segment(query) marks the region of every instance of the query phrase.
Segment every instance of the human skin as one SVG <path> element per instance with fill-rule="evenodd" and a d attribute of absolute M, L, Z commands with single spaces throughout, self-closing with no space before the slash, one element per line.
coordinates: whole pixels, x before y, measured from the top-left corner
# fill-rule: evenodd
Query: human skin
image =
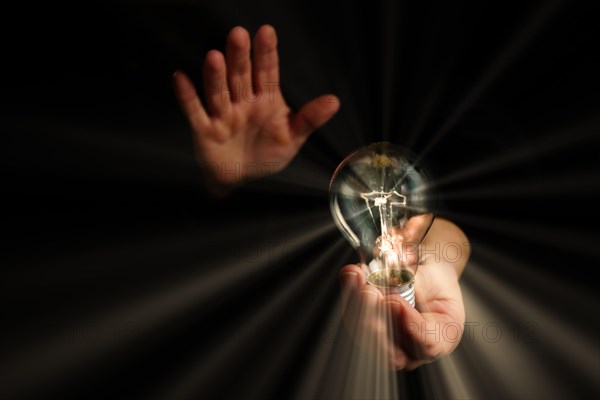
<path fill-rule="evenodd" d="M 295 156 L 310 134 L 331 119 L 340 107 L 339 99 L 332 95 L 323 95 L 309 102 L 294 113 L 284 99 L 279 83 L 279 62 L 276 31 L 271 25 L 262 25 L 251 40 L 249 32 L 242 27 L 234 27 L 227 36 L 225 53 L 213 49 L 206 54 L 203 67 L 203 101 L 189 77 L 179 70 L 175 73 L 173 79 L 175 94 L 191 128 L 196 158 L 205 178 L 205 189 L 215 197 L 225 197 L 237 186 L 251 179 L 255 179 L 282 171 Z M 422 244 L 427 249 L 452 243 L 460 245 L 461 257 L 451 262 L 446 259 L 436 262 L 435 257 L 426 258 L 419 267 L 415 282 L 416 310 L 399 295 L 384 295 L 375 287 L 366 283 L 366 277 L 359 265 L 347 265 L 340 270 L 340 280 L 347 305 L 344 320 L 354 333 L 394 335 L 383 343 L 394 369 L 409 370 L 448 354 L 456 348 L 459 340 L 436 340 L 435 336 L 424 334 L 440 327 L 464 327 L 465 315 L 459 284 L 459 278 L 469 256 L 468 240 L 462 231 L 450 221 L 438 218 L 434 222 Z M 404 234 L 410 236 L 410 228 Z"/>
<path fill-rule="evenodd" d="M 469 242 L 463 231 L 450 221 L 440 218 L 436 218 L 420 246 L 429 253 L 422 261 L 415 277 L 415 289 L 416 307 L 412 306 L 398 294 L 384 294 L 376 287 L 367 283 L 364 269 L 355 264 L 347 265 L 340 270 L 339 275 L 345 306 L 343 317 L 345 325 L 357 341 L 358 346 L 367 347 L 364 343 L 373 343 L 373 339 L 366 342 L 365 337 L 376 338 L 378 351 L 389 361 L 389 367 L 398 370 L 411 370 L 449 354 L 458 346 L 464 330 L 465 312 L 459 281 L 470 254 Z M 442 250 L 450 247 L 454 250 L 450 256 Z"/>
<path fill-rule="evenodd" d="M 288 105 L 281 92 L 279 82 L 279 61 L 276 30 L 270 25 L 262 25 L 251 41 L 249 32 L 244 27 L 234 27 L 227 36 L 225 54 L 215 49 L 206 54 L 203 67 L 204 100 L 200 99 L 192 81 L 184 72 L 177 71 L 173 78 L 175 94 L 192 130 L 195 154 L 205 178 L 207 191 L 217 197 L 224 197 L 238 185 L 248 180 L 276 173 L 284 169 L 295 156 L 310 134 L 329 120 L 340 108 L 339 100 L 334 95 L 323 95 L 307 103 L 294 113 Z"/>

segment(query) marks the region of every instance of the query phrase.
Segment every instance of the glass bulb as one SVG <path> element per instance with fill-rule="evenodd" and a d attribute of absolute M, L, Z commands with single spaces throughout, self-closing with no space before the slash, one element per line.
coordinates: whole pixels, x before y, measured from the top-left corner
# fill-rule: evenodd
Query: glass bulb
<path fill-rule="evenodd" d="M 420 259 L 419 250 L 422 241 L 434 220 L 437 198 L 430 184 L 430 180 L 422 167 L 417 164 L 417 157 L 407 149 L 385 142 L 378 142 L 360 148 L 352 153 L 342 161 L 333 174 L 329 189 L 331 210 L 335 223 L 344 236 L 357 251 L 363 268 L 367 274 L 368 283 L 376 286 L 385 293 L 399 293 L 414 306 L 414 281 Z"/>

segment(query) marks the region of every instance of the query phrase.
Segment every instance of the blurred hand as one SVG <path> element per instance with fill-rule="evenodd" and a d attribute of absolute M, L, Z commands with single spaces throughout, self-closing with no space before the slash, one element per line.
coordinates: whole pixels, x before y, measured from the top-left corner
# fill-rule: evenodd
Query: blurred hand
<path fill-rule="evenodd" d="M 269 25 L 262 25 L 251 42 L 248 31 L 241 27 L 234 27 L 228 34 L 225 55 L 216 49 L 207 53 L 203 68 L 204 104 L 199 98 L 192 82 L 184 73 L 177 71 L 174 76 L 174 85 L 176 96 L 190 124 L 193 135 L 196 156 L 207 180 L 207 189 L 216 196 L 226 195 L 236 185 L 248 179 L 255 178 L 278 172 L 287 166 L 310 134 L 329 120 L 339 110 L 339 100 L 333 95 L 320 96 L 303 106 L 297 113 L 293 113 L 286 103 L 280 90 L 276 29 Z"/>
<path fill-rule="evenodd" d="M 344 324 L 359 346 L 368 352 L 377 352 L 378 359 L 384 358 L 389 361 L 388 366 L 398 370 L 412 370 L 450 353 L 458 346 L 464 330 L 465 316 L 464 306 L 458 279 L 469 256 L 468 242 L 461 230 L 448 221 L 436 219 L 423 244 L 429 249 L 435 248 L 434 243 L 441 243 L 440 249 L 444 249 L 444 244 L 453 243 L 460 247 L 461 255 L 452 261 L 444 260 L 443 251 L 438 259 L 434 253 L 420 265 L 415 278 L 416 309 L 398 294 L 385 295 L 374 286 L 367 284 L 365 271 L 358 265 L 347 265 L 341 269 L 339 275 L 342 291 L 345 297 Z"/>

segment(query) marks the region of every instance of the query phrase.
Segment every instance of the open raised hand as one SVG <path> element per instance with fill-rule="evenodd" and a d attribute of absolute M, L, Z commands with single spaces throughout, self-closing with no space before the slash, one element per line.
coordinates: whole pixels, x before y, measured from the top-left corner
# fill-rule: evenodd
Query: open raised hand
<path fill-rule="evenodd" d="M 203 72 L 204 102 L 200 100 L 192 82 L 183 72 L 175 72 L 174 83 L 176 96 L 190 124 L 193 134 L 196 157 L 205 175 L 208 190 L 215 196 L 224 196 L 241 182 L 281 171 L 295 156 L 311 132 L 327 122 L 339 110 L 339 101 L 334 95 L 323 95 L 311 101 L 293 113 L 283 98 L 279 83 L 279 67 L 276 31 L 271 25 L 263 25 L 256 33 L 251 44 L 249 32 L 241 27 L 234 27 L 228 34 L 225 55 L 217 50 L 208 51 L 204 63 Z"/>

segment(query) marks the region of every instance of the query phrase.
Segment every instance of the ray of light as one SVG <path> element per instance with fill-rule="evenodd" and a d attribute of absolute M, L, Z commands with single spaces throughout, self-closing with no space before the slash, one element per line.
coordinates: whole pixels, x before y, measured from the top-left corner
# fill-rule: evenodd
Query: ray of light
<path fill-rule="evenodd" d="M 553 195 L 557 195 L 565 198 L 580 194 L 597 193 L 599 189 L 592 184 L 599 177 L 599 172 L 581 171 L 572 171 L 567 173 L 537 177 L 535 180 L 529 179 L 519 181 L 515 180 L 486 186 L 481 186 L 473 187 L 468 189 L 444 190 L 444 199 L 458 199 L 462 200 L 469 199 L 508 199 L 540 197 Z"/>
<path fill-rule="evenodd" d="M 309 363 L 297 385 L 293 398 L 303 399 L 322 398 L 353 398 L 396 399 L 398 394 L 398 388 L 395 374 L 390 368 L 389 354 L 386 350 L 386 344 L 385 329 L 375 334 L 365 325 L 356 324 L 347 320 L 344 324 L 342 317 L 345 308 L 351 305 L 345 300 L 340 298 L 331 309 L 329 324 L 322 327 L 321 339 L 313 350 Z M 386 316 L 382 307 L 375 309 L 371 307 L 365 307 L 361 309 L 352 309 L 352 313 L 360 314 L 372 321 L 378 320 L 385 323 Z"/>
<path fill-rule="evenodd" d="M 355 346 L 345 351 L 351 351 L 348 366 L 334 364 L 334 368 L 346 368 L 345 382 L 339 388 L 339 398 L 371 398 L 392 399 L 397 397 L 397 392 L 393 383 L 395 376 L 391 366 L 390 354 L 387 346 L 388 338 L 389 321 L 382 304 L 374 305 L 373 299 L 362 302 L 358 310 L 350 310 L 351 313 L 356 313 L 357 318 L 355 322 L 350 322 L 349 327 Z"/>
<path fill-rule="evenodd" d="M 349 342 L 343 334 L 347 328 L 343 325 L 342 316 L 344 310 L 348 305 L 348 296 L 341 295 L 330 309 L 328 326 L 324 326 L 318 340 L 318 346 L 314 349 L 301 378 L 298 382 L 293 398 L 304 399 L 318 398 L 322 396 L 329 398 L 339 396 L 340 387 L 344 387 L 348 377 L 349 366 L 354 344 Z"/>
<path fill-rule="evenodd" d="M 546 308 L 529 299 L 527 295 L 513 288 L 489 274 L 486 269 L 476 263 L 471 263 L 466 271 L 466 280 L 463 290 L 469 321 L 477 321 L 480 325 L 497 324 L 503 332 L 502 340 L 485 340 L 473 341 L 475 351 L 484 358 L 493 359 L 493 364 L 496 368 L 496 378 L 501 381 L 502 386 L 513 389 L 512 398 L 521 398 L 534 396 L 546 398 L 567 398 L 571 390 L 562 378 L 573 378 L 584 381 L 587 387 L 598 387 L 597 375 L 600 371 L 597 361 L 597 354 L 590 353 L 590 349 L 598 348 L 592 332 L 583 332 L 568 325 Z M 538 328 L 535 337 L 524 338 L 514 327 L 514 323 L 535 323 Z M 557 365 L 549 365 L 548 360 L 557 360 Z M 503 314 L 493 311 L 498 306 Z M 509 315 L 513 321 L 508 321 L 504 315 Z M 514 365 L 520 365 L 518 369 L 513 368 Z M 512 333 L 507 327 L 513 327 Z M 485 293 L 485 299 L 480 295 Z"/>
<path fill-rule="evenodd" d="M 452 354 L 449 356 L 443 357 L 435 362 L 431 367 L 438 371 L 435 377 L 431 377 L 430 381 L 434 383 L 433 386 L 437 386 L 436 382 L 443 382 L 443 392 L 438 394 L 438 398 L 464 399 L 473 398 L 473 392 L 472 385 L 468 384 L 471 379 L 468 374 L 465 373 L 466 369 L 461 365 Z M 426 368 L 425 373 L 429 372 L 431 370 Z"/>
<path fill-rule="evenodd" d="M 233 332 L 227 339 L 221 341 L 217 346 L 213 347 L 210 353 L 199 356 L 193 361 L 197 364 L 188 366 L 184 376 L 178 376 L 175 382 L 171 383 L 163 392 L 158 394 L 157 398 L 181 399 L 193 397 L 194 392 L 200 387 L 208 387 L 207 383 L 212 379 L 214 374 L 226 370 L 246 344 L 244 340 L 238 340 L 237 332 Z M 325 264 L 335 252 L 340 251 L 340 245 L 345 242 L 340 238 L 337 242 L 316 258 L 314 262 L 307 266 L 291 285 L 285 287 L 263 307 L 259 311 L 249 315 L 239 328 L 244 331 L 244 326 L 266 325 L 271 317 L 282 310 L 280 309 L 286 302 L 300 291 L 306 290 L 308 282 L 314 281 L 314 274 L 322 274 L 322 269 L 330 267 Z M 282 360 L 278 357 L 269 361 L 269 365 L 261 365 L 261 374 L 257 375 L 255 379 L 264 381 L 253 385 L 255 390 L 260 391 L 267 385 L 276 383 L 276 379 L 283 370 L 277 366 Z M 314 289 L 319 293 L 308 308 L 307 312 L 303 318 L 299 318 L 297 324 L 302 325 L 316 310 L 324 293 L 323 287 Z M 292 340 L 294 335 L 301 335 L 305 326 L 297 326 L 294 334 L 285 337 Z"/>
<path fill-rule="evenodd" d="M 538 139 L 527 144 L 514 148 L 508 151 L 489 158 L 443 176 L 437 176 L 434 185 L 439 187 L 458 182 L 465 179 L 476 176 L 514 166 L 520 163 L 527 162 L 537 157 L 546 156 L 556 152 L 566 152 L 570 146 L 578 146 L 586 140 L 596 137 L 600 123 L 598 116 L 593 116 L 590 119 L 567 126 L 553 132 L 549 132 Z"/>
<path fill-rule="evenodd" d="M 89 156 L 88 151 L 94 154 L 101 153 L 106 162 L 101 168 L 114 168 L 114 160 L 128 160 L 130 164 L 137 164 L 147 166 L 153 166 L 158 165 L 169 170 L 179 170 L 183 168 L 195 170 L 195 161 L 190 150 L 189 153 L 182 151 L 180 147 L 169 141 L 156 135 L 151 137 L 145 136 L 140 132 L 124 132 L 79 126 L 75 123 L 58 123 L 52 120 L 38 120 L 31 122 L 23 120 L 20 124 L 20 129 L 35 132 L 44 132 L 47 136 L 40 139 L 44 145 L 47 138 L 53 139 L 47 142 L 48 146 L 60 146 L 67 149 L 77 148 L 78 153 L 73 153 L 74 161 L 86 163 Z M 141 174 L 142 171 L 136 168 L 121 169 L 114 171 L 122 179 L 133 177 L 137 179 L 168 181 L 172 184 L 185 176 L 174 174 Z M 99 167 L 95 164 L 89 164 L 92 171 Z M 92 158 L 88 162 L 97 162 L 97 158 Z M 78 165 L 78 169 L 82 169 L 82 165 Z M 196 181 L 192 182 L 197 185 Z"/>
<path fill-rule="evenodd" d="M 87 249 L 83 252 L 70 254 L 55 261 L 44 260 L 45 265 L 54 264 L 69 275 L 74 275 L 86 264 L 88 271 L 102 270 L 106 264 L 111 264 L 111 254 L 132 253 L 143 259 L 152 258 L 167 258 L 174 254 L 181 254 L 199 243 L 208 245 L 219 244 L 211 247 L 214 253 L 193 254 L 202 258 L 199 262 L 212 261 L 218 250 L 219 263 L 230 265 L 228 269 L 212 268 L 209 264 L 194 272 L 206 283 L 205 293 L 209 293 L 211 285 L 216 285 L 215 291 L 223 290 L 222 283 L 232 282 L 231 278 L 260 271 L 272 261 L 279 260 L 286 256 L 285 251 L 269 252 L 269 245 L 276 246 L 278 243 L 257 243 L 254 247 L 244 245 L 247 237 L 256 232 L 254 227 L 262 223 L 261 217 L 251 216 L 250 218 L 238 219 L 236 229 L 232 231 L 229 225 L 216 225 L 210 227 L 210 238 L 207 238 L 205 229 L 196 229 L 178 234 L 169 233 L 146 236 L 140 239 L 130 237 L 125 244 L 120 237 L 114 242 L 102 243 L 96 248 Z M 279 235 L 279 244 L 289 244 L 290 251 L 305 245 L 311 241 L 336 229 L 328 211 L 321 210 L 316 212 L 285 216 L 277 221 L 276 227 L 285 234 Z M 52 267 L 39 271 L 41 286 L 53 279 Z M 13 270 L 10 279 L 17 281 L 25 280 L 28 270 Z M 148 253 L 148 249 L 155 249 L 155 252 Z"/>
<path fill-rule="evenodd" d="M 427 145 L 420 153 L 420 157 L 425 157 L 431 150 L 447 133 L 458 122 L 477 100 L 498 78 L 503 72 L 532 41 L 536 37 L 558 12 L 563 4 L 563 1 L 545 1 L 534 14 L 515 34 L 508 42 L 506 46 L 492 62 L 479 79 L 458 104 L 456 108 L 442 125 L 427 143 Z"/>
<path fill-rule="evenodd" d="M 540 363 L 529 350 L 527 345 L 513 343 L 507 332 L 507 327 L 509 323 L 494 311 L 495 304 L 488 304 L 471 291 L 468 284 L 463 290 L 469 323 L 477 324 L 477 328 L 482 327 L 482 337 L 478 337 L 466 346 L 466 351 L 471 353 L 471 358 L 476 360 L 480 373 L 486 376 L 482 379 L 484 394 L 493 392 L 495 389 L 500 398 L 529 398 L 535 395 L 542 398 L 564 397 L 565 393 L 563 388 L 559 381 L 551 379 L 552 375 L 546 366 Z M 475 265 L 469 265 L 469 273 L 474 273 Z M 493 286 L 497 286 L 496 282 L 492 281 Z M 473 387 L 478 383 L 473 382 Z M 522 373 L 526 370 L 530 373 Z M 514 367 L 519 364 L 519 368 Z"/>
<path fill-rule="evenodd" d="M 526 264 L 519 260 L 506 254 L 502 248 L 493 247 L 477 241 L 472 244 L 478 251 L 478 256 L 482 262 L 488 262 L 494 265 L 501 265 L 502 271 L 520 282 L 523 286 L 538 287 L 542 287 L 546 291 L 552 293 L 561 293 L 561 303 L 574 309 L 579 309 L 585 305 L 594 304 L 598 302 L 597 296 L 584 287 L 571 285 L 565 285 L 564 281 L 551 275 L 541 273 L 537 272 L 545 270 L 539 266 L 530 264 Z M 491 268 L 486 270 L 489 274 Z"/>
<path fill-rule="evenodd" d="M 369 301 L 365 301 L 358 304 L 352 299 L 346 297 L 338 302 L 340 317 L 336 339 L 333 343 L 316 348 L 312 358 L 321 360 L 320 365 L 327 366 L 326 370 L 321 369 L 306 371 L 304 380 L 300 381 L 302 387 L 299 398 L 397 399 L 402 388 L 398 383 L 397 376 L 392 366 L 392 353 L 390 340 L 392 329 L 392 321 L 389 313 L 382 303 L 375 304 Z M 308 387 L 303 385 L 310 382 Z M 341 315 L 346 315 L 344 320 Z"/>
<path fill-rule="evenodd" d="M 406 135 L 405 146 L 410 149 L 414 148 L 418 138 L 433 112 L 449 80 L 448 74 L 451 69 L 449 63 L 455 63 L 456 57 L 452 57 L 444 62 L 445 68 L 441 70 L 436 71 L 437 76 L 433 77 L 429 76 L 424 80 L 430 84 L 429 89 L 421 103 L 413 122 L 412 127 Z M 436 48 L 434 35 L 427 44 L 425 48 L 428 52 L 427 56 L 421 62 L 433 63 Z M 442 25 L 442 14 L 436 11 L 430 18 L 434 19 L 432 23 L 437 28 L 432 28 L 437 33 L 440 31 L 437 27 Z"/>
<path fill-rule="evenodd" d="M 380 18 L 381 22 L 381 59 L 381 95 L 382 99 L 381 103 L 382 107 L 381 113 L 382 121 L 381 127 L 383 140 L 389 140 L 391 121 L 393 117 L 391 106 L 394 102 L 393 99 L 395 84 L 394 84 L 396 73 L 396 64 L 395 60 L 399 47 L 397 43 L 397 27 L 398 3 L 393 1 L 381 2 Z"/>
<path fill-rule="evenodd" d="M 598 235 L 562 228 L 555 225 L 532 225 L 531 223 L 502 219 L 479 216 L 472 216 L 461 213 L 447 212 L 446 215 L 455 222 L 493 232 L 502 233 L 510 237 L 524 239 L 534 243 L 538 243 L 550 245 L 560 249 L 573 251 L 576 254 L 585 254 L 597 259 L 600 257 L 596 249 L 589 246 L 589 243 L 598 242 L 599 238 Z"/>
<path fill-rule="evenodd" d="M 344 85 L 336 88 L 338 92 L 332 93 L 340 98 L 344 116 L 344 129 L 346 130 L 348 142 L 354 143 L 353 148 L 360 146 L 368 141 L 368 136 L 369 131 L 365 129 L 362 122 L 357 116 L 360 115 L 358 106 L 352 93 L 354 91 L 352 87 L 344 82 Z M 326 70 L 333 74 L 336 71 L 342 70 L 342 68 L 328 69 L 314 49 L 313 43 L 311 43 L 314 33 L 310 31 L 306 25 L 300 24 L 295 21 L 289 21 L 290 25 L 286 29 L 294 33 L 295 37 L 301 39 L 297 44 L 301 47 L 294 50 L 295 55 L 302 54 L 303 64 L 307 66 L 319 66 L 322 70 Z M 306 87 L 307 86 L 303 85 L 304 79 L 288 79 L 282 86 L 282 91 L 285 98 L 294 99 L 301 99 L 306 96 L 301 95 L 307 92 Z M 328 135 L 329 128 L 327 124 L 319 129 L 324 140 L 332 149 L 337 150 L 340 148 L 340 144 L 335 142 L 336 135 Z M 340 82 L 332 77 L 328 77 L 327 81 Z M 337 64 L 336 59 L 328 59 L 332 63 Z M 345 154 L 338 153 L 340 157 L 345 157 Z M 305 101 L 312 100 L 307 98 Z M 301 103 L 296 105 L 300 107 Z"/>
<path fill-rule="evenodd" d="M 322 393 L 323 378 L 330 372 L 328 365 L 333 355 L 337 350 L 336 339 L 340 328 L 341 320 L 341 309 L 343 306 L 342 302 L 338 300 L 331 308 L 327 319 L 328 325 L 323 328 L 316 342 L 317 345 L 313 351 L 301 378 L 297 382 L 293 397 L 299 399 L 304 399 L 317 398 L 319 393 Z M 334 381 L 339 382 L 343 381 L 343 375 L 338 374 Z M 345 356 L 348 352 L 344 352 L 340 355 Z M 346 362 L 341 365 L 347 365 Z"/>
<path fill-rule="evenodd" d="M 301 315 L 297 316 L 292 325 L 288 326 L 288 330 L 289 334 L 285 335 L 285 344 L 277 354 L 261 372 L 261 379 L 253 380 L 253 389 L 249 397 L 252 398 L 267 398 L 269 394 L 269 388 L 273 387 L 280 379 L 285 372 L 287 364 L 293 352 L 298 350 L 297 347 L 289 344 L 300 343 L 303 335 L 313 317 L 321 313 L 323 309 L 331 305 L 326 302 L 330 293 L 330 287 L 324 279 L 321 286 L 312 288 L 310 297 L 306 302 Z M 321 271 L 327 268 L 331 268 L 330 260 L 332 255 L 336 254 L 343 255 L 339 248 L 342 244 L 346 246 L 345 240 L 340 237 L 337 242 L 331 245 L 331 249 L 323 253 L 319 258 L 315 260 L 316 268 Z M 306 289 L 306 285 L 302 287 L 287 289 L 301 291 Z M 352 251 L 350 247 L 346 247 L 347 252 L 346 257 Z M 274 301 L 281 303 L 278 297 L 274 297 Z M 322 272 L 317 272 L 321 276 Z"/>
<path fill-rule="evenodd" d="M 499 341 L 477 338 L 473 341 L 466 340 L 463 346 L 466 357 L 453 355 L 424 370 L 430 384 L 440 383 L 442 398 L 484 398 L 491 394 L 513 398 L 570 398 L 571 392 L 561 378 L 562 371 L 570 370 L 591 387 L 598 388 L 598 352 L 592 354 L 589 350 L 598 348 L 594 332 L 580 331 L 566 324 L 554 313 L 489 273 L 485 267 L 473 261 L 465 272 L 464 294 L 468 320 L 484 326 L 512 326 L 508 313 L 517 321 L 532 321 L 538 324 L 541 343 L 518 342 L 508 331 Z M 131 304 L 95 317 L 98 325 L 108 326 L 104 321 L 127 320 L 132 314 L 145 329 L 154 330 L 197 304 L 208 304 L 211 300 L 234 290 L 248 278 L 264 272 L 270 263 L 285 263 L 284 254 L 252 264 L 231 261 L 226 253 L 220 269 L 185 277 L 159 293 L 151 293 Z M 346 342 L 332 347 L 325 345 L 314 351 L 313 360 L 319 361 L 306 370 L 307 388 L 299 394 L 312 393 L 320 385 L 319 375 L 327 365 L 343 378 L 336 382 L 344 398 L 396 399 L 400 390 L 395 375 L 387 370 L 390 355 L 386 346 L 386 328 L 374 335 L 363 327 L 355 327 L 353 346 Z M 79 345 L 49 338 L 43 346 L 17 355 L 2 379 L 15 387 L 28 387 L 16 377 L 25 377 L 40 386 L 62 374 L 67 374 L 93 359 L 126 347 L 124 343 L 104 343 L 98 346 Z M 494 62 L 487 68 L 429 142 L 421 156 L 425 156 L 451 130 L 556 13 L 562 2 L 551 1 L 543 4 L 541 9 L 510 41 Z M 595 134 L 598 120 L 592 124 L 545 138 L 534 145 L 522 147 L 441 178 L 436 184 L 444 185 L 517 164 L 534 155 L 545 155 Z M 597 257 L 594 250 L 580 243 L 600 238 L 562 229 L 511 223 L 490 218 L 451 214 L 459 222 L 512 236 L 564 247 L 564 236 L 570 237 L 567 249 Z M 244 344 L 235 333 L 224 339 L 207 355 L 198 356 L 191 367 L 169 387 L 161 398 L 184 398 L 216 374 L 227 370 L 227 365 Z M 122 156 L 136 155 L 166 164 L 190 166 L 193 158 L 144 141 L 138 141 L 102 132 L 78 137 L 79 129 L 57 127 L 55 131 L 68 132 L 68 140 L 80 140 L 107 153 Z M 330 268 L 327 262 L 343 243 L 340 237 L 300 273 L 297 280 L 273 297 L 267 307 L 248 316 L 243 327 L 267 321 L 294 295 L 305 290 L 321 268 Z M 333 222 L 321 212 L 316 223 L 304 215 L 280 220 L 283 227 L 294 226 L 293 234 L 281 237 L 283 241 L 293 241 L 297 250 L 302 250 L 335 229 Z M 259 397 L 284 373 L 285 361 L 294 349 L 290 347 L 268 360 L 248 395 Z M 311 287 L 305 315 L 295 321 L 291 341 L 299 337 L 310 320 L 323 304 L 327 286 Z M 391 63 L 383 63 L 382 114 L 383 135 L 389 134 L 391 92 L 388 86 L 393 74 Z M 500 262 L 517 280 L 528 274 L 533 283 L 538 277 L 516 260 L 505 257 L 495 249 L 488 249 L 489 262 Z M 280 180 L 297 189 L 309 188 L 325 192 L 323 186 L 299 177 L 281 176 Z M 357 121 L 349 133 L 354 140 L 363 144 L 365 130 L 355 116 L 356 107 L 350 98 L 349 116 Z M 495 186 L 472 191 L 450 192 L 450 196 L 492 196 L 504 187 Z M 564 288 L 544 275 L 539 280 L 545 279 L 558 296 L 575 292 L 574 288 Z M 389 331 L 390 318 L 378 308 L 370 311 L 376 320 L 384 320 Z M 231 240 L 231 232 L 218 232 L 214 240 Z M 592 319 L 599 305 L 586 297 Z M 541 193 L 553 193 L 549 182 L 540 186 Z M 324 167 L 316 170 L 320 181 L 329 174 Z M 241 226 L 237 234 L 243 237 L 252 231 Z M 395 32 L 395 27 L 386 25 L 383 32 Z M 552 354 L 550 358 L 539 357 L 542 350 Z M 560 361 L 559 367 L 549 364 L 548 359 Z M 321 336 L 328 336 L 330 327 L 325 326 Z M 531 188 L 511 186 L 524 193 Z M 418 132 L 422 125 L 420 121 L 414 130 Z M 304 92 L 298 87 L 296 93 Z M 335 304 L 332 313 L 337 313 Z"/>
<path fill-rule="evenodd" d="M 466 270 L 466 281 L 463 285 L 470 331 L 463 340 L 462 350 L 422 368 L 422 372 L 433 387 L 428 389 L 435 397 L 475 399 L 488 397 L 492 394 L 514 398 L 527 398 L 539 396 L 547 398 L 562 398 L 573 393 L 573 387 L 563 380 L 565 371 L 572 371 L 586 380 L 588 387 L 598 386 L 594 379 L 598 372 L 595 354 L 590 354 L 589 349 L 595 346 L 593 336 L 567 325 L 551 312 L 491 275 L 482 266 L 472 262 Z M 333 362 L 329 367 L 338 370 L 338 375 L 346 378 L 342 398 L 386 398 L 385 389 L 389 384 L 388 377 L 382 369 L 380 362 L 386 356 L 381 352 L 383 340 L 369 333 L 354 332 L 359 339 L 358 349 L 371 349 L 376 359 L 368 358 L 356 349 L 338 347 L 331 351 L 350 355 L 346 357 L 329 353 L 325 356 L 344 361 L 340 363 Z M 504 268 L 510 268 L 515 279 L 521 279 L 521 275 L 532 272 L 515 260 L 498 257 L 499 253 L 485 251 L 493 262 L 502 264 Z M 534 322 L 539 327 L 540 339 L 545 343 L 531 344 L 532 338 L 524 337 L 514 324 Z M 548 356 L 541 356 L 540 352 L 546 353 L 550 348 L 555 358 L 562 366 L 552 368 L 546 361 Z M 556 281 L 556 292 L 566 294 L 570 290 Z M 550 279 L 545 275 L 531 278 L 539 284 Z M 477 368 L 483 376 L 469 372 Z M 485 288 L 486 296 L 482 298 L 480 288 Z M 332 379 L 336 384 L 340 385 L 343 379 Z M 586 304 L 590 301 L 580 299 L 579 304 Z M 545 282 L 544 286 L 551 290 L 553 286 Z M 510 319 L 506 318 L 506 310 L 510 310 Z M 495 338 L 499 333 L 501 340 Z"/>
<path fill-rule="evenodd" d="M 256 264 L 240 262 L 220 268 L 210 273 L 203 273 L 193 278 L 187 276 L 171 285 L 160 293 L 144 293 L 142 298 L 135 301 L 128 305 L 118 304 L 114 308 L 95 316 L 89 317 L 91 326 L 110 326 L 113 321 L 130 321 L 134 315 L 136 325 L 149 332 L 197 305 L 203 303 L 210 304 L 210 299 L 232 291 L 250 276 L 257 273 L 268 265 L 281 259 L 288 254 L 278 253 L 269 258 L 258 260 Z M 59 382 L 70 372 L 82 365 L 90 365 L 91 361 L 116 351 L 122 346 L 130 343 L 115 341 L 102 341 L 93 346 L 84 341 L 71 342 L 63 340 L 61 333 L 55 338 L 50 338 L 42 343 L 36 343 L 27 349 L 20 349 L 14 354 L 7 355 L 11 369 L 5 373 L 5 377 L 11 386 L 7 388 L 8 392 L 16 392 L 29 388 L 21 379 L 33 379 L 38 383 L 38 387 L 50 386 Z M 295 243 L 294 251 L 299 251 L 305 246 L 334 230 L 335 226 L 330 219 L 324 220 L 322 216 L 310 219 L 306 215 L 290 217 L 282 222 L 284 227 L 294 223 L 294 231 L 289 233 L 289 239 Z"/>
<path fill-rule="evenodd" d="M 321 196 L 328 196 L 329 184 L 332 172 L 325 166 L 313 163 L 312 165 L 305 168 L 300 168 L 293 170 L 287 170 L 274 176 L 273 180 L 286 186 L 282 189 L 268 185 L 260 185 L 259 190 L 265 192 L 272 192 L 284 190 L 287 194 L 296 193 L 304 195 L 313 194 Z"/>
<path fill-rule="evenodd" d="M 130 132 L 117 132 L 78 126 L 74 124 L 58 124 L 52 121 L 30 123 L 24 121 L 21 129 L 47 132 L 53 141 L 53 146 L 58 143 L 69 145 L 65 148 L 78 147 L 78 154 L 73 153 L 74 160 L 82 157 L 89 158 L 88 151 L 94 154 L 102 152 L 105 159 L 112 161 L 100 165 L 103 175 L 109 169 L 114 169 L 114 165 L 120 165 L 119 170 L 109 171 L 119 175 L 120 180 L 132 179 L 144 182 L 176 184 L 181 183 L 195 187 L 199 185 L 198 161 L 194 157 L 192 152 L 182 152 L 180 147 L 156 137 L 134 135 Z M 326 196 L 331 172 L 328 160 L 316 159 L 317 155 L 311 154 L 310 164 L 306 162 L 299 168 L 288 168 L 281 172 L 273 172 L 280 166 L 275 162 L 219 165 L 215 167 L 222 173 L 237 174 L 258 170 L 266 176 L 287 186 L 284 190 L 290 191 L 294 190 L 304 194 L 307 189 Z M 115 160 L 120 160 L 128 165 L 137 165 L 152 166 L 146 171 L 139 168 L 123 168 L 123 164 L 115 163 Z M 280 188 L 273 188 L 269 185 L 256 185 L 259 191 L 283 190 Z M 165 173 L 165 171 L 177 171 L 177 173 Z M 93 164 L 92 168 L 97 169 L 99 165 Z M 190 147 L 192 142 L 190 133 L 186 132 L 190 137 Z M 361 138 L 357 143 L 365 143 Z M 189 174 L 181 173 L 188 170 Z M 326 138 L 327 132 L 322 133 Z M 67 163 L 71 156 L 67 156 Z M 174 126 L 173 130 L 180 129 Z M 96 162 L 94 158 L 89 159 Z"/>
<path fill-rule="evenodd" d="M 440 94 L 444 86 L 442 82 L 437 82 L 425 99 L 423 104 L 410 132 L 409 132 L 405 143 L 407 148 L 412 149 L 415 145 L 419 135 L 423 129 L 436 104 L 440 97 Z"/>

